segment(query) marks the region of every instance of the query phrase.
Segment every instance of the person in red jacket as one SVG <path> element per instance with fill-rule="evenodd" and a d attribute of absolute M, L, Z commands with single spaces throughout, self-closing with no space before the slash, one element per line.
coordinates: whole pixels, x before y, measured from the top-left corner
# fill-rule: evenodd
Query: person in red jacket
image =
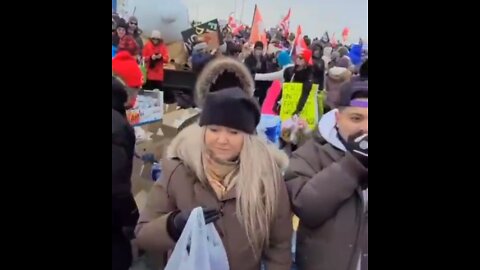
<path fill-rule="evenodd" d="M 146 44 L 143 49 L 143 55 L 145 63 L 147 70 L 147 79 L 144 88 L 149 90 L 158 89 L 163 91 L 162 86 L 164 78 L 164 69 L 163 65 L 169 61 L 169 56 L 168 51 L 166 46 L 161 38 L 161 33 L 157 30 L 153 30 L 150 39 Z M 170 104 L 175 102 L 174 94 L 168 91 L 164 91 L 164 103 Z"/>
<path fill-rule="evenodd" d="M 134 97 L 142 87 L 144 81 L 142 72 L 139 66 L 135 57 L 136 52 L 138 48 L 136 43 L 131 36 L 125 36 L 120 42 L 118 48 L 118 52 L 112 60 L 112 73 L 121 79 L 129 89 L 135 90 Z M 129 107 L 134 106 L 136 98 L 132 98 L 132 101 Z"/>

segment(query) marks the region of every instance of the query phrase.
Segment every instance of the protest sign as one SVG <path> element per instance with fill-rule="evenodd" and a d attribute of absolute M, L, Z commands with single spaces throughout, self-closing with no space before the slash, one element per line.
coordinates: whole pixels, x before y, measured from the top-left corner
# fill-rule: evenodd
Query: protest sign
<path fill-rule="evenodd" d="M 199 42 L 204 42 L 208 44 L 209 49 L 215 49 L 219 47 L 219 46 L 223 44 L 223 37 L 220 31 L 220 26 L 217 19 L 204 23 L 196 26 L 181 32 L 187 52 L 188 51 L 190 55 L 191 53 L 196 39 Z"/>
<path fill-rule="evenodd" d="M 284 83 L 283 85 L 281 106 L 280 113 L 280 117 L 282 121 L 285 121 L 292 118 L 292 116 L 296 109 L 302 92 L 303 83 Z M 318 121 L 318 113 L 317 94 L 318 84 L 313 84 L 310 92 L 304 107 L 299 117 L 307 121 L 310 129 L 314 129 Z"/>

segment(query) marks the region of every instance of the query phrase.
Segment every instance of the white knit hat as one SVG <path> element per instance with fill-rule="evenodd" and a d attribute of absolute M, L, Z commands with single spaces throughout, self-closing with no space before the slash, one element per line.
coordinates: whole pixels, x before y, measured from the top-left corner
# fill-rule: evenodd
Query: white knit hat
<path fill-rule="evenodd" d="M 161 39 L 161 32 L 157 30 L 153 30 L 151 34 L 151 38 Z"/>

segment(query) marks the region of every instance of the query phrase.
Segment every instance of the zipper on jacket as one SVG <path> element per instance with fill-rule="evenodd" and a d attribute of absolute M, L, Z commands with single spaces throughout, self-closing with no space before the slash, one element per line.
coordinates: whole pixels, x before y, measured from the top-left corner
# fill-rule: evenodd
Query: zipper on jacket
<path fill-rule="evenodd" d="M 224 245 L 227 255 L 229 254 L 229 249 L 230 251 L 229 244 L 227 231 L 227 227 L 224 220 L 225 220 L 223 217 L 223 210 L 226 203 L 227 202 L 224 201 L 220 202 L 220 209 L 221 215 L 220 219 L 222 223 L 224 237 L 225 237 Z"/>

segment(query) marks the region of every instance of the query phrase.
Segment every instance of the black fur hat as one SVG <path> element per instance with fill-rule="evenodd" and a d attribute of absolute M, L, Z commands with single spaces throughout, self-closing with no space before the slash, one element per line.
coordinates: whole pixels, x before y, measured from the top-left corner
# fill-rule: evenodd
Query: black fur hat
<path fill-rule="evenodd" d="M 204 107 L 201 114 L 199 124 L 200 126 L 209 125 L 218 125 L 242 131 L 248 134 L 254 134 L 257 126 L 260 120 L 260 109 L 257 101 L 253 97 L 249 96 L 239 87 L 232 87 L 208 94 L 205 100 Z"/>

